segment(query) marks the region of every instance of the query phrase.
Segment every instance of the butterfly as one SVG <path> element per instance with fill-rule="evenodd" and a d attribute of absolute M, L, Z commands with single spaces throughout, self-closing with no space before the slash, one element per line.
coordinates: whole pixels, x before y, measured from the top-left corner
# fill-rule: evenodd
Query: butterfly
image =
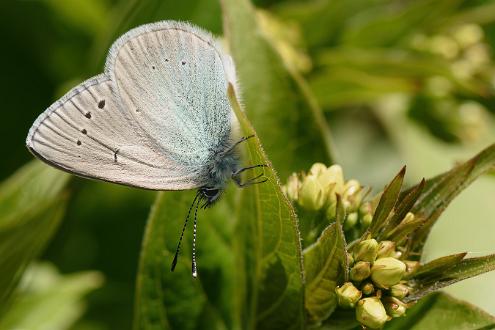
<path fill-rule="evenodd" d="M 232 58 L 223 51 L 210 33 L 185 22 L 161 21 L 132 29 L 120 37 L 111 47 L 107 56 L 104 72 L 81 83 L 55 102 L 37 118 L 29 131 L 26 142 L 28 149 L 38 158 L 52 166 L 82 177 L 101 180 L 136 187 L 155 190 L 176 190 L 199 189 L 185 219 L 171 268 L 172 272 L 176 266 L 182 239 L 192 209 L 195 209 L 193 232 L 192 275 L 197 277 L 196 246 L 197 211 L 199 207 L 206 208 L 217 202 L 230 178 L 241 188 L 266 181 L 261 174 L 242 183 L 241 173 L 247 170 L 265 166 L 264 164 L 242 167 L 235 147 L 251 137 L 238 138 L 238 123 L 227 96 L 228 85 L 237 86 L 235 68 Z"/>

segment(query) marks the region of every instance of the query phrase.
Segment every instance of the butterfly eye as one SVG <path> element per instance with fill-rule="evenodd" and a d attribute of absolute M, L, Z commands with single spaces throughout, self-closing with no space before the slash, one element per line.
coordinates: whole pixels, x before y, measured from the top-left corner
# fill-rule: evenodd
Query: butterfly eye
<path fill-rule="evenodd" d="M 211 199 L 218 195 L 220 190 L 218 189 L 204 189 L 202 192 L 205 197 L 209 199 Z"/>

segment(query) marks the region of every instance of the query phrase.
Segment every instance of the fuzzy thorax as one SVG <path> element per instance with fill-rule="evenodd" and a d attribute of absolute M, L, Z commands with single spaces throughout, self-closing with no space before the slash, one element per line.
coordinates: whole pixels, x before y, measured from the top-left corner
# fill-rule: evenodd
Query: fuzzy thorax
<path fill-rule="evenodd" d="M 225 187 L 232 176 L 232 174 L 236 172 L 239 167 L 239 158 L 234 149 L 231 149 L 231 147 L 228 147 L 221 152 L 214 153 L 214 155 L 208 168 L 208 181 L 205 186 L 209 188 L 213 188 L 222 190 Z"/>

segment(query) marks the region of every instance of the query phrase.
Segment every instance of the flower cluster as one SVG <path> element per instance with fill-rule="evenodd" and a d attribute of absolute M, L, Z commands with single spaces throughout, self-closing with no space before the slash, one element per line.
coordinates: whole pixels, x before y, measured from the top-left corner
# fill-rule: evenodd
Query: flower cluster
<path fill-rule="evenodd" d="M 472 168 L 475 161 L 471 160 L 453 171 L 441 175 L 441 192 L 426 187 L 439 178 L 429 182 L 423 179 L 417 184 L 407 189 L 403 189 L 406 167 L 402 168 L 376 197 L 369 199 L 358 181 L 354 180 L 345 181 L 341 167 L 337 165 L 328 167 L 319 163 L 314 164 L 307 173 L 293 174 L 283 189 L 298 211 L 299 227 L 304 259 L 304 268 L 308 281 L 305 306 L 310 324 L 319 325 L 330 319 L 336 307 L 350 310 L 346 315 L 355 315 L 355 319 L 366 329 L 380 329 L 392 318 L 404 316 L 409 307 L 424 296 L 458 281 L 495 269 L 495 255 L 473 258 L 465 258 L 467 253 L 459 253 L 435 259 L 425 264 L 419 262 L 426 232 L 432 225 L 442 210 L 452 200 L 460 182 L 465 176 L 464 168 Z"/>
<path fill-rule="evenodd" d="M 459 92 L 458 85 L 470 85 L 473 81 L 489 86 L 495 70 L 490 60 L 490 46 L 486 43 L 483 28 L 475 24 L 464 24 L 445 33 L 429 36 L 421 34 L 414 35 L 411 39 L 411 45 L 413 49 L 436 55 L 444 59 L 453 76 L 435 75 L 428 78 L 424 83 L 425 88 L 419 105 L 424 108 L 426 102 L 433 101 L 428 109 L 430 115 L 446 123 L 446 130 L 457 139 L 463 141 L 474 141 L 480 138 L 487 129 L 485 117 L 489 110 L 480 102 L 458 97 Z"/>
<path fill-rule="evenodd" d="M 368 227 L 371 222 L 372 217 L 370 204 L 362 202 L 365 194 L 363 188 L 359 182 L 353 179 L 345 181 L 342 168 L 338 165 L 333 165 L 328 167 L 321 163 L 315 163 L 307 173 L 292 174 L 289 178 L 287 183 L 283 188 L 285 193 L 291 201 L 295 203 L 304 210 L 318 212 L 323 211 L 327 220 L 331 221 L 335 219 L 336 214 L 337 194 L 341 196 L 342 203 L 347 214 L 343 229 L 347 230 L 354 227 L 359 223 L 364 227 Z"/>
<path fill-rule="evenodd" d="M 349 281 L 336 288 L 339 306 L 343 308 L 355 308 L 356 318 L 362 325 L 374 329 L 381 328 L 390 318 L 404 316 L 408 305 L 400 300 L 407 296 L 411 290 L 405 277 L 415 271 L 419 266 L 419 262 L 415 261 L 400 260 L 401 252 L 396 250 L 396 243 L 388 240 L 380 241 L 370 238 L 357 243 L 348 255 L 350 269 L 349 276 Z"/>

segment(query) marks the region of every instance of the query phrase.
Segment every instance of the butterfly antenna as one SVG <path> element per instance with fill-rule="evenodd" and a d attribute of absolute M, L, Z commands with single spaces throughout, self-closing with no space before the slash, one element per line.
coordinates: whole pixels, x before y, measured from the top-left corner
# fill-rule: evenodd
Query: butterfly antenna
<path fill-rule="evenodd" d="M 200 193 L 198 191 L 189 209 L 186 217 L 184 223 L 180 237 L 178 243 L 173 261 L 171 267 L 171 271 L 173 272 L 176 266 L 178 260 L 178 256 L 180 251 L 181 244 L 183 237 L 190 215 L 192 209 Z"/>
<path fill-rule="evenodd" d="M 196 242 L 197 222 L 197 216 L 198 208 L 200 203 L 199 200 L 196 206 L 194 217 L 193 229 L 193 233 L 192 252 L 192 275 L 195 279 L 197 277 L 197 273 L 196 254 Z"/>

